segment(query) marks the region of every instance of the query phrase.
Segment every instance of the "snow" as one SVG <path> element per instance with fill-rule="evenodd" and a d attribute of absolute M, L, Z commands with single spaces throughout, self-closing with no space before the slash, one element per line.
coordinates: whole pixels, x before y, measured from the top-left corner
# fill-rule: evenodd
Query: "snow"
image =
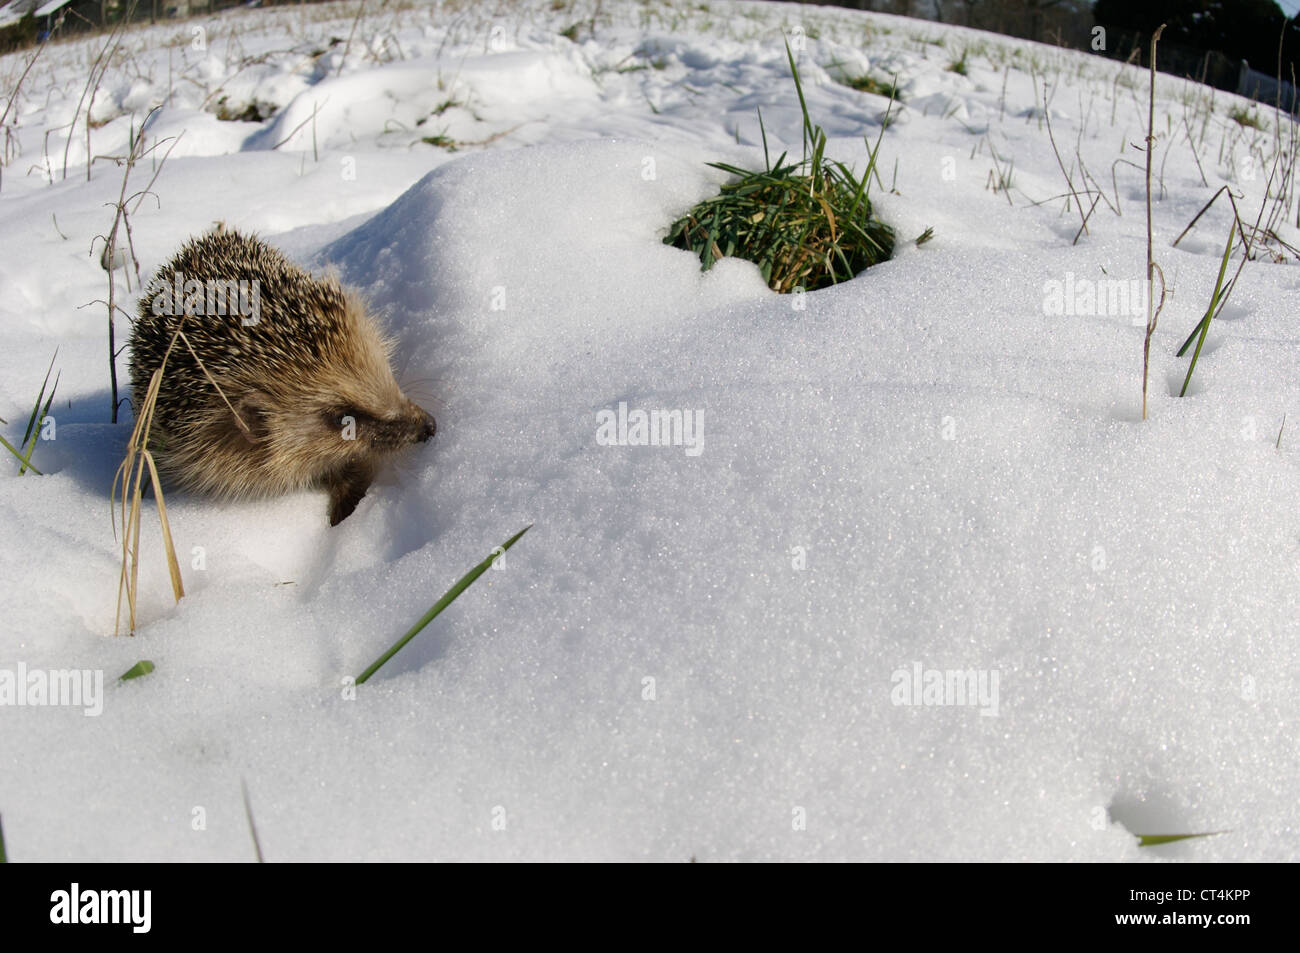
<path fill-rule="evenodd" d="M 1135 148 L 1144 132 L 1146 74 L 1094 56 L 893 17 L 778 4 L 604 4 L 595 32 L 558 33 L 589 14 L 545 1 L 452 17 L 434 6 L 369 13 L 344 57 L 352 6 L 244 12 L 132 31 L 96 98 L 90 154 L 121 154 L 153 105 L 149 142 L 180 136 L 131 224 L 146 279 L 185 239 L 219 221 L 259 233 L 311 268 L 331 265 L 364 292 L 398 339 L 398 376 L 438 419 L 438 436 L 387 472 L 345 523 L 329 529 L 321 492 L 239 504 L 168 494 L 188 595 L 174 605 L 149 515 L 137 636 L 112 638 L 120 548 L 110 529 L 108 492 L 130 428 L 109 424 L 104 307 L 99 251 L 123 173 L 102 159 L 86 174 L 85 124 L 65 140 L 97 38 L 47 48 L 17 102 L 17 146 L 0 179 L 0 413 L 14 442 L 57 346 L 56 434 L 32 458 L 47 475 L 0 478 L 0 576 L 5 582 L 0 671 L 102 670 L 104 708 L 0 705 L 0 814 L 13 860 L 250 860 L 240 787 L 246 781 L 264 852 L 270 860 L 442 859 L 1295 860 L 1300 534 L 1294 264 L 1250 263 L 1200 359 L 1189 398 L 1177 398 L 1187 360 L 1173 355 L 1209 301 L 1230 217 L 1221 199 L 1176 250 L 1170 243 L 1224 181 L 1253 213 L 1264 194 L 1271 134 L 1237 135 L 1226 97 L 1159 78 L 1155 250 L 1172 290 L 1152 345 L 1149 420 L 1141 422 L 1142 315 L 1048 307 L 1050 291 L 1145 277 L 1144 183 Z M 841 72 L 899 78 L 905 102 L 884 135 L 874 202 L 901 237 L 896 257 L 843 285 L 792 297 L 769 292 L 752 264 L 728 258 L 709 272 L 661 239 L 672 219 L 726 180 L 708 161 L 762 163 L 758 105 L 775 155 L 800 149 L 800 121 L 782 36 L 795 37 L 810 109 L 831 135 L 828 154 L 862 169 L 887 101 L 834 82 Z M 525 524 L 533 530 L 354 697 L 345 686 L 465 572 Z M 691 414 L 698 447 L 605 445 L 598 422 L 621 409 Z M 1046 78 L 1052 134 L 1078 184 L 1077 152 L 1123 214 L 1100 204 L 1076 245 L 1079 215 L 1052 198 L 1066 191 L 1042 114 Z M 961 670 L 980 676 L 969 704 L 926 704 L 930 674 Z M 265 124 L 217 121 L 218 97 L 278 107 Z M 987 188 L 992 149 L 1014 164 L 1012 202 Z M 1134 833 L 1230 832 L 1157 849 L 1138 849 Z M 1201 178 L 1181 127 L 1184 115 L 1206 121 Z M 0 58 L 0 89 L 11 90 L 25 59 Z M 125 684 L 114 678 L 144 657 L 157 671 Z M 130 182 L 143 189 L 156 166 L 146 159 Z M 967 45 L 969 77 L 946 70 Z M 460 144 L 454 153 L 421 140 L 441 134 Z"/>

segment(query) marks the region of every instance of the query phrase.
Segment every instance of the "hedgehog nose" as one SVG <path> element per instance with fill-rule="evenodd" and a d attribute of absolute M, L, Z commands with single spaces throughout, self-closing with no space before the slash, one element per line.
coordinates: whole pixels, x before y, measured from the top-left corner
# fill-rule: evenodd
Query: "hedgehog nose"
<path fill-rule="evenodd" d="M 436 432 L 436 423 L 433 417 L 426 412 L 424 421 L 418 433 L 417 442 L 425 442 L 434 436 Z"/>

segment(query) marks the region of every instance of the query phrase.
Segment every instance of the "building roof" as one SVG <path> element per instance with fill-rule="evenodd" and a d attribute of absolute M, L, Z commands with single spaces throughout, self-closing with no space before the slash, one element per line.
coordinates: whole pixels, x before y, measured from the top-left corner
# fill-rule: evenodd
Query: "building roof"
<path fill-rule="evenodd" d="M 6 27 L 20 20 L 30 12 L 34 12 L 35 16 L 40 17 L 49 16 L 68 4 L 73 0 L 7 0 L 0 0 L 0 28 Z"/>
<path fill-rule="evenodd" d="M 21 19 L 39 0 L 11 0 L 7 3 L 0 0 L 0 27 L 6 26 Z"/>
<path fill-rule="evenodd" d="M 72 1 L 73 0 L 45 0 L 35 11 L 36 17 L 42 17 L 51 15 Z M 41 3 L 41 0 L 36 1 Z"/>

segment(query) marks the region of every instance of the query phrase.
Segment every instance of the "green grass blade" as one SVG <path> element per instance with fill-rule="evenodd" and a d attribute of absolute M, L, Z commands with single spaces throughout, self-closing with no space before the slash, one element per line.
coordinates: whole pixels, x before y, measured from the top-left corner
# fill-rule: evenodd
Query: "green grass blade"
<path fill-rule="evenodd" d="M 1189 839 L 1202 838 L 1214 836 L 1227 832 L 1221 831 L 1200 833 L 1163 835 L 1136 835 L 1139 840 L 1139 847 L 1153 847 Z"/>
<path fill-rule="evenodd" d="M 1209 327 L 1219 302 L 1223 287 L 1223 281 L 1231 252 L 1236 225 L 1235 220 L 1230 226 L 1230 232 L 1222 259 L 1213 294 L 1206 312 L 1200 323 L 1200 333 L 1179 397 L 1185 396 L 1194 370 L 1208 333 Z M 1179 354 L 1186 348 L 1186 344 Z"/>
<path fill-rule="evenodd" d="M 1185 340 L 1176 353 L 1177 358 L 1183 356 L 1193 341 L 1197 338 L 1206 322 L 1204 315 L 1193 328 L 1189 335 Z"/>
<path fill-rule="evenodd" d="M 58 352 L 56 348 L 42 383 L 41 388 L 33 407 L 20 446 L 26 451 L 16 448 L 1 436 L 0 443 L 20 460 L 20 476 L 29 469 L 38 475 L 43 475 L 38 469 L 31 465 L 30 461 L 36 442 L 38 422 L 46 416 L 54 398 L 59 377 L 56 375 L 54 387 L 46 400 L 46 391 Z M 42 411 L 42 400 L 46 401 Z"/>
<path fill-rule="evenodd" d="M 23 465 L 20 469 L 20 476 L 30 468 L 30 461 L 39 437 L 39 424 L 45 420 L 56 393 L 59 380 L 61 376 L 61 371 L 56 377 L 48 398 L 37 416 L 37 429 L 30 434 L 30 442 L 24 441 L 26 452 L 23 458 Z M 36 410 L 40 408 L 40 399 L 44 394 L 44 384 L 41 393 L 37 400 Z"/>
<path fill-rule="evenodd" d="M 724 162 L 710 162 L 705 165 L 717 169 L 739 177 L 746 177 L 752 174 L 749 171 Z"/>
<path fill-rule="evenodd" d="M 825 189 L 823 157 L 827 143 L 827 137 L 825 131 L 818 127 L 815 131 L 812 175 L 814 192 L 820 194 Z"/>
<path fill-rule="evenodd" d="M 788 61 L 791 68 L 804 121 L 804 143 L 803 156 L 807 159 L 809 142 L 813 137 L 813 130 L 800 78 L 790 45 L 787 38 L 785 44 Z"/>
<path fill-rule="evenodd" d="M 1193 328 L 1176 353 L 1178 357 L 1182 357 L 1192 343 L 1200 334 L 1207 319 L 1204 315 Z M 1228 298 L 1233 292 L 1237 275 L 1225 285 L 1223 294 L 1219 298 L 1217 305 L 1213 310 L 1211 319 L 1219 317 Z"/>
<path fill-rule="evenodd" d="M 764 152 L 765 164 L 766 171 L 770 172 L 772 167 L 770 161 L 767 139 L 761 113 L 761 107 L 758 107 L 757 110 L 760 129 Z"/>
<path fill-rule="evenodd" d="M 148 660 L 141 660 L 134 665 L 120 676 L 118 680 L 123 681 L 130 680 L 147 675 L 154 671 L 155 667 L 154 663 Z"/>
<path fill-rule="evenodd" d="M 27 445 L 28 440 L 31 436 L 41 405 L 41 401 L 45 395 L 45 389 L 48 384 L 50 374 L 53 369 L 54 362 L 57 357 L 57 348 L 53 355 L 42 384 L 40 392 L 36 400 L 29 418 L 22 442 L 23 447 Z"/>
<path fill-rule="evenodd" d="M 854 187 L 854 194 L 848 217 L 851 221 L 855 217 L 860 206 L 866 198 L 871 169 L 870 163 L 866 174 L 860 180 L 856 180 L 849 169 L 841 165 L 841 169 L 850 185 Z M 868 217 L 871 211 L 869 200 L 866 207 Z"/>
<path fill-rule="evenodd" d="M 863 194 L 863 199 L 869 202 L 869 182 L 872 174 L 876 172 L 877 159 L 885 130 L 889 124 L 892 109 L 895 100 L 891 94 L 890 101 L 882 121 L 874 149 L 868 146 L 869 151 L 867 168 L 862 180 L 867 184 Z M 854 212 L 856 212 L 857 204 L 855 201 L 854 206 Z M 895 85 L 897 80 L 897 73 L 894 78 Z M 864 143 L 866 142 L 864 133 Z"/>
<path fill-rule="evenodd" d="M 19 462 L 24 464 L 26 469 L 30 470 L 38 475 L 44 474 L 34 466 L 26 462 L 22 453 L 4 438 L 0 435 L 0 445 L 9 450 L 16 458 Z"/>
<path fill-rule="evenodd" d="M 484 572 L 488 569 L 498 556 L 503 554 L 531 528 L 531 524 L 512 537 L 500 547 L 501 553 L 494 552 L 472 569 L 444 594 L 416 624 L 391 647 L 364 671 L 355 681 L 359 685 L 365 682 L 449 605 Z"/>
<path fill-rule="evenodd" d="M 713 251 L 717 241 L 719 224 L 719 216 L 715 213 L 711 219 L 709 228 L 703 249 L 704 250 L 703 265 L 703 270 L 708 270 L 717 261 Z"/>

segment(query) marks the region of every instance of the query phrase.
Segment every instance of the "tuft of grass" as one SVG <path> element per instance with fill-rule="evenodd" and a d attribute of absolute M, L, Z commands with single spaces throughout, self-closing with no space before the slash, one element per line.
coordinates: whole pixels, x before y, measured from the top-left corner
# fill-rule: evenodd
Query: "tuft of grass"
<path fill-rule="evenodd" d="M 49 384 L 49 379 L 57 354 L 56 348 L 30 415 L 23 438 L 17 448 L 0 436 L 0 444 L 10 451 L 20 462 L 19 475 L 30 470 L 38 475 L 43 475 L 40 470 L 30 464 L 30 460 L 40 433 L 40 426 L 47 416 L 56 392 L 59 379 L 57 374 L 47 399 L 46 388 Z"/>
<path fill-rule="evenodd" d="M 993 165 L 987 176 L 985 188 L 991 190 L 995 195 L 1001 192 L 1007 199 L 1009 205 L 1013 205 L 1010 192 L 1014 185 L 1014 156 L 1009 156 L 1004 158 L 999 155 L 986 134 L 984 141 L 988 144 Z"/>
<path fill-rule="evenodd" d="M 882 80 L 867 74 L 862 75 L 846 77 L 841 80 L 843 84 L 855 90 L 881 96 L 902 103 L 902 96 L 896 84 L 897 76 L 891 81 Z"/>
<path fill-rule="evenodd" d="M 1229 113 L 1229 117 L 1241 126 L 1252 128 L 1258 130 L 1262 130 L 1263 126 L 1257 114 L 1252 112 L 1242 105 L 1231 109 Z"/>
<path fill-rule="evenodd" d="M 453 153 L 465 148 L 486 146 L 511 134 L 518 129 L 520 125 L 516 125 L 507 129 L 503 129 L 477 140 L 458 140 L 447 134 L 446 128 L 441 132 L 431 136 L 421 137 L 418 141 Z"/>
<path fill-rule="evenodd" d="M 708 164 L 737 178 L 721 188 L 719 195 L 700 203 L 671 225 L 663 242 L 696 254 L 706 272 L 721 257 L 736 256 L 756 263 L 767 285 L 780 294 L 800 289 L 813 290 L 851 279 L 870 266 L 889 259 L 895 246 L 893 229 L 872 216 L 868 182 L 874 172 L 881 138 L 869 152 L 868 166 L 860 179 L 842 163 L 825 159 L 826 132 L 811 122 L 796 63 L 787 41 L 786 50 L 803 116 L 803 159 L 788 161 L 784 153 L 772 164 L 760 112 L 759 119 L 764 149 L 765 169 L 747 170 L 721 162 Z"/>
<path fill-rule="evenodd" d="M 946 68 L 949 71 L 964 76 L 968 76 L 968 50 L 963 50 L 961 56 L 956 60 L 950 62 Z"/>
<path fill-rule="evenodd" d="M 360 675 L 356 679 L 355 684 L 359 685 L 365 682 L 448 606 L 502 555 L 510 548 L 531 528 L 531 524 L 513 536 L 472 569 L 444 594 L 416 624 Z"/>
<path fill-rule="evenodd" d="M 274 114 L 276 110 L 274 105 L 259 102 L 255 100 L 249 102 L 240 108 L 238 104 L 230 103 L 227 96 L 222 96 L 217 103 L 215 114 L 219 121 L 263 122 Z"/>
<path fill-rule="evenodd" d="M 189 342 L 183 335 L 183 318 L 157 370 L 153 374 L 142 406 L 137 409 L 137 417 L 124 459 L 115 475 L 109 501 L 116 502 L 119 482 L 121 486 L 120 514 L 122 534 L 122 560 L 115 623 L 115 635 L 120 631 L 122 598 L 125 593 L 128 605 L 129 630 L 132 635 L 136 626 L 140 533 L 144 472 L 147 465 L 157 503 L 164 550 L 175 600 L 179 602 L 184 594 L 182 579 L 167 516 L 161 480 L 147 442 L 156 406 L 158 394 L 171 350 L 180 339 L 189 348 Z"/>

